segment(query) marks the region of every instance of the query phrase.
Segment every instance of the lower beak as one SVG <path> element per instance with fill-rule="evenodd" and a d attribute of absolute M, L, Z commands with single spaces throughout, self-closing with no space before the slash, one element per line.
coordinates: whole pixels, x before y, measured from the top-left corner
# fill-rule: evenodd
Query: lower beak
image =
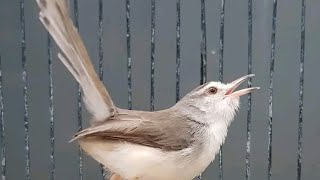
<path fill-rule="evenodd" d="M 248 79 L 255 76 L 254 74 L 251 74 L 244 76 L 228 84 L 229 87 L 230 85 L 230 87 L 227 91 L 225 95 L 228 96 L 239 97 L 243 95 L 247 94 L 253 91 L 254 90 L 260 89 L 260 87 L 252 87 L 239 90 L 234 92 L 235 89 L 242 83 Z"/>

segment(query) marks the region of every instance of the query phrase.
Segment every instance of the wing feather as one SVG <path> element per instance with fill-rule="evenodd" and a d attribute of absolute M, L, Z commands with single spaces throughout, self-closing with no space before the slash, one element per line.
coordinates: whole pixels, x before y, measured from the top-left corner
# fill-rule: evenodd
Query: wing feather
<path fill-rule="evenodd" d="M 98 126 L 91 127 L 84 130 L 75 135 L 75 137 L 70 141 L 78 140 L 83 138 L 92 137 L 99 138 L 104 141 L 117 141 L 128 142 L 161 149 L 166 150 L 180 150 L 189 147 L 193 142 L 193 138 L 197 128 L 191 128 L 191 124 L 183 117 L 174 116 L 165 118 L 160 116 L 164 114 L 156 112 L 147 115 L 147 112 L 140 112 L 142 113 L 137 115 L 127 114 L 118 114 L 117 119 L 111 119 Z M 150 119 L 145 118 L 150 117 Z M 153 117 L 148 116 L 149 115 Z"/>

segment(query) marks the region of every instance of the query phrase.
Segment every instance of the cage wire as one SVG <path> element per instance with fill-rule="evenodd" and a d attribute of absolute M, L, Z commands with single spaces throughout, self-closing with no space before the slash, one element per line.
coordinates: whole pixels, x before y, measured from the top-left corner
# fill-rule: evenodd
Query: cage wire
<path fill-rule="evenodd" d="M 25 147 L 25 164 L 26 168 L 25 177 L 26 180 L 30 180 L 31 179 L 30 170 L 30 143 L 29 136 L 30 138 L 29 131 L 29 126 L 28 105 L 28 81 L 27 68 L 26 47 L 26 43 L 25 22 L 25 4 L 24 0 L 20 0 L 20 15 L 21 35 L 21 51 L 22 57 L 21 55 L 22 71 L 22 77 L 23 89 L 24 109 L 24 127 L 25 135 L 24 139 Z"/>

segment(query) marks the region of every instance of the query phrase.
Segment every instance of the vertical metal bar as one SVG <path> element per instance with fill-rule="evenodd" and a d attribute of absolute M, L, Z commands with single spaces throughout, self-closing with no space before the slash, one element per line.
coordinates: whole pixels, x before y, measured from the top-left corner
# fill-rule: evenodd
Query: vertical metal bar
<path fill-rule="evenodd" d="M 221 0 L 221 5 L 220 22 L 220 47 L 219 52 L 220 50 L 219 63 L 219 81 L 222 82 L 223 82 L 223 67 L 224 49 L 224 25 L 225 7 L 225 0 Z M 219 152 L 219 180 L 223 180 L 223 145 L 221 145 Z"/>
<path fill-rule="evenodd" d="M 206 25 L 205 4 L 205 0 L 201 0 L 201 36 L 200 53 L 200 58 L 201 62 L 200 71 L 200 84 L 202 84 L 206 83 L 207 79 L 207 55 L 206 38 Z M 200 175 L 196 178 L 198 179 L 202 179 L 201 175 Z"/>
<path fill-rule="evenodd" d="M 130 0 L 126 0 L 126 31 L 127 55 L 127 67 L 128 89 L 128 109 L 132 109 L 132 71 L 131 66 L 132 62 L 131 53 L 131 41 L 130 24 Z"/>
<path fill-rule="evenodd" d="M 103 0 L 99 0 L 98 3 L 98 38 L 98 53 L 99 57 L 98 61 L 99 65 L 98 69 L 99 73 L 99 77 L 102 82 L 103 80 L 103 58 L 104 54 L 102 45 L 103 37 Z M 105 178 L 107 175 L 107 173 L 104 168 L 102 164 L 100 164 L 101 170 L 102 179 L 106 179 Z"/>
<path fill-rule="evenodd" d="M 251 173 L 250 169 L 250 165 L 251 145 L 251 105 L 252 97 L 250 92 L 248 95 L 248 100 L 247 119 L 247 133 L 246 152 L 246 180 L 249 180 L 250 178 Z M 252 0 L 248 0 L 248 74 L 252 74 Z M 250 78 L 248 82 L 248 86 L 250 89 L 252 83 L 251 78 Z"/>
<path fill-rule="evenodd" d="M 103 37 L 103 0 L 99 0 L 98 5 L 98 18 L 99 24 L 98 41 L 98 45 L 99 61 L 99 77 L 102 82 L 103 78 L 103 60 L 104 54 L 102 45 Z"/>
<path fill-rule="evenodd" d="M 305 0 L 302 0 L 302 4 L 301 21 L 301 38 L 300 67 L 300 75 L 299 104 L 299 111 L 298 130 L 298 143 L 297 162 L 297 180 L 301 180 L 302 164 L 302 147 L 303 123 L 303 97 L 304 91 L 303 93 L 304 87 L 304 64 L 305 44 L 305 24 L 306 4 Z"/>
<path fill-rule="evenodd" d="M 81 88 L 78 82 L 77 84 L 78 93 L 77 100 L 77 117 L 78 127 L 78 131 L 81 131 L 82 129 L 82 101 L 81 103 L 82 95 Z M 83 180 L 83 153 L 81 148 L 79 147 L 78 151 L 79 159 L 79 174 L 80 180 Z M 78 0 L 74 0 L 74 17 L 75 25 L 79 32 L 79 17 L 78 4 Z"/>
<path fill-rule="evenodd" d="M 20 0 L 20 15 L 21 35 L 21 46 L 22 74 L 23 90 L 24 104 L 24 121 L 25 139 L 24 137 L 25 147 L 26 172 L 25 176 L 26 180 L 30 180 L 31 179 L 30 170 L 30 163 L 29 134 L 29 127 L 28 108 L 28 94 L 27 87 L 28 83 L 27 78 L 27 74 L 26 67 L 27 69 L 26 54 L 26 40 L 25 27 L 24 0 Z"/>
<path fill-rule="evenodd" d="M 151 0 L 151 87 L 150 104 L 150 110 L 153 111 L 154 109 L 154 86 L 155 68 L 155 34 L 155 0 Z"/>
<path fill-rule="evenodd" d="M 50 180 L 54 180 L 55 178 L 55 146 L 54 127 L 54 114 L 53 95 L 53 76 L 52 71 L 53 73 L 52 66 L 52 41 L 49 33 L 48 32 L 47 39 L 47 46 L 48 64 L 49 84 L 49 113 L 50 119 L 49 117 L 50 125 L 50 169 L 50 173 L 49 178 Z"/>
<path fill-rule="evenodd" d="M 220 22 L 220 45 L 219 52 L 220 50 L 219 59 L 219 81 L 223 82 L 223 66 L 224 50 L 224 24 L 225 8 L 225 0 L 221 0 L 221 5 Z"/>
<path fill-rule="evenodd" d="M 207 59 L 206 36 L 206 24 L 205 7 L 205 0 L 201 0 L 201 34 L 202 32 L 201 41 L 201 73 L 200 84 L 204 84 L 206 82 L 207 76 Z"/>
<path fill-rule="evenodd" d="M 180 4 L 181 4 L 180 0 L 177 0 L 176 3 L 176 37 L 176 102 L 178 102 L 180 98 L 180 64 L 181 60 L 180 49 L 180 25 L 181 17 Z"/>
<path fill-rule="evenodd" d="M 6 138 L 5 130 L 4 113 L 3 108 L 4 110 L 3 97 L 3 83 L 2 76 L 3 78 L 2 69 L 2 64 L 1 53 L 0 56 L 0 117 L 1 137 L 1 151 L 2 155 L 1 164 L 1 178 L 2 180 L 6 180 L 6 141 L 5 136 Z"/>
<path fill-rule="evenodd" d="M 272 174 L 272 130 L 273 114 L 272 109 L 273 111 L 273 75 L 274 71 L 275 51 L 275 46 L 276 30 L 276 26 L 277 6 L 277 0 L 274 0 L 273 3 L 272 23 L 271 45 L 271 50 L 270 69 L 270 74 L 269 93 L 269 111 L 268 130 L 268 180 L 271 180 Z"/>

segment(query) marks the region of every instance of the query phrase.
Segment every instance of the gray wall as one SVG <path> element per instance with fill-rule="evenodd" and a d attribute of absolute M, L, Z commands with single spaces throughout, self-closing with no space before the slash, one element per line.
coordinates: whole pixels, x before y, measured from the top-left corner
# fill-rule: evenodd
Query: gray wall
<path fill-rule="evenodd" d="M 296 178 L 296 168 L 297 146 L 300 45 L 300 27 L 301 1 L 278 0 L 278 10 L 274 82 L 273 137 L 273 180 L 290 180 Z M 7 176 L 9 180 L 24 179 L 25 166 L 24 155 L 24 138 L 21 52 L 19 14 L 19 0 L 1 0 L 0 11 L 0 53 L 2 57 L 4 105 L 4 112 L 7 148 Z M 49 167 L 49 121 L 48 68 L 46 50 L 47 34 L 37 18 L 38 9 L 34 0 L 25 1 L 27 59 L 31 162 L 31 177 L 37 180 L 48 179 Z M 253 2 L 253 71 L 256 75 L 252 84 L 262 87 L 260 91 L 253 94 L 252 118 L 251 169 L 251 179 L 266 179 L 267 173 L 269 71 L 272 10 L 272 1 L 263 0 Z M 303 161 L 302 178 L 306 180 L 320 179 L 320 148 L 319 141 L 320 137 L 319 84 L 317 80 L 320 75 L 319 67 L 320 27 L 320 1 L 307 0 L 306 28 L 305 77 L 305 89 L 303 123 Z M 78 166 L 77 145 L 67 143 L 77 129 L 76 108 L 76 84 L 70 74 L 57 59 L 55 46 L 54 55 L 54 102 L 56 153 L 56 179 L 79 179 Z M 121 107 L 127 107 L 126 40 L 125 0 L 104 0 L 103 36 L 104 64 L 104 81 L 116 104 Z M 169 0 L 156 1 L 155 109 L 167 108 L 175 103 L 175 1 Z M 133 0 L 132 5 L 132 45 L 133 109 L 149 110 L 150 78 L 150 22 L 151 6 L 149 0 Z M 247 20 L 248 8 L 246 0 L 226 0 L 225 29 L 224 80 L 229 81 L 247 73 L 247 54 L 248 32 Z M 181 25 L 181 90 L 182 96 L 197 86 L 200 81 L 200 43 L 201 39 L 200 20 L 200 1 L 190 0 L 182 0 Z M 224 148 L 224 180 L 245 179 L 245 172 L 247 99 L 243 96 L 241 109 L 230 129 Z M 220 0 L 206 0 L 206 7 L 208 63 L 208 80 L 218 80 Z M 98 60 L 98 1 L 79 0 L 80 32 L 96 67 Z M 90 157 L 84 156 L 84 179 L 100 179 L 100 171 L 97 164 Z M 218 165 L 216 160 L 203 175 L 203 179 L 218 179 Z M 84 127 L 88 127 L 88 122 L 84 119 Z M 84 111 L 84 118 L 88 117 Z"/>

